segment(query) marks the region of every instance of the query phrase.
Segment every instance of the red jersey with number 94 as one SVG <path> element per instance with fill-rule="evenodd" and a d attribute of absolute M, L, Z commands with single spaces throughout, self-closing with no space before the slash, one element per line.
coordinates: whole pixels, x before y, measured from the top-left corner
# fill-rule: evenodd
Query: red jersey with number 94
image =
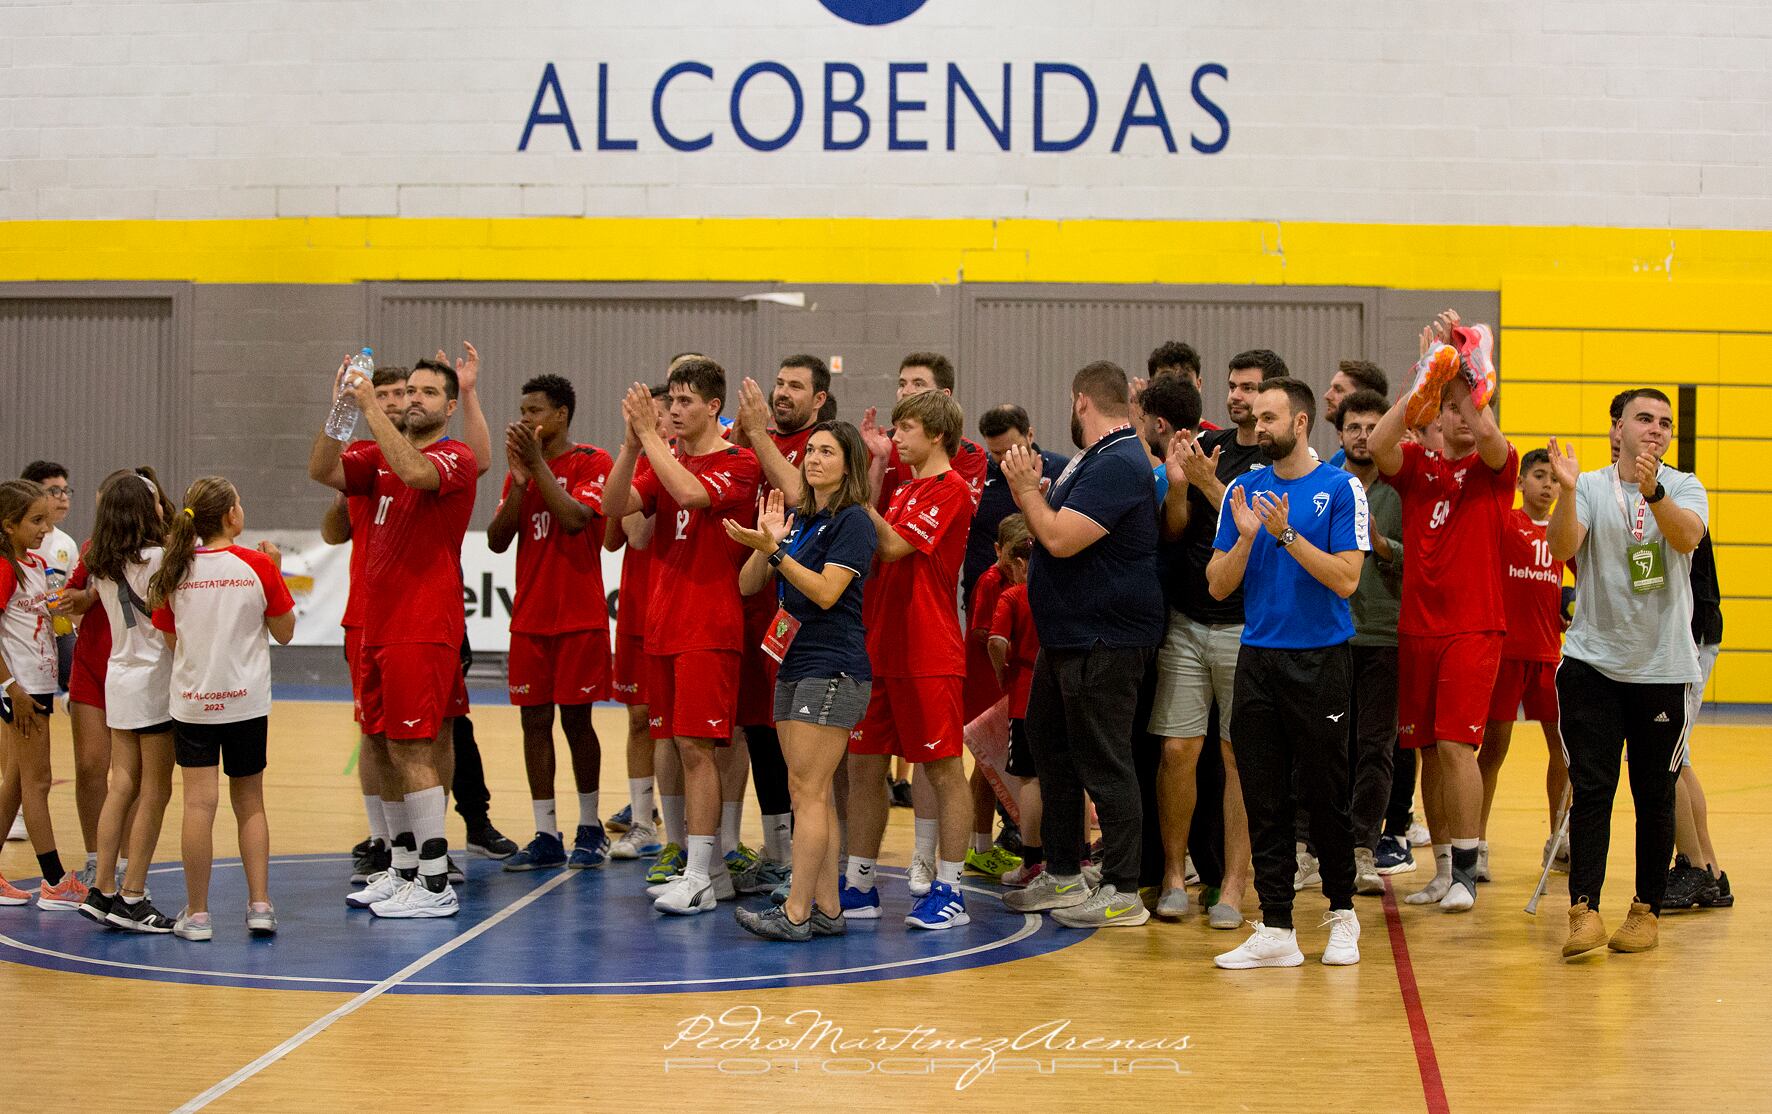
<path fill-rule="evenodd" d="M 754 453 L 746 448 L 724 447 L 700 456 L 680 456 L 678 460 L 709 494 L 709 507 L 684 508 L 665 490 L 654 469 L 637 467 L 632 485 L 646 513 L 656 516 L 651 544 L 653 593 L 648 609 L 645 647 L 648 654 L 665 657 L 700 650 L 742 651 L 744 640 L 742 600 L 738 585 L 738 572 L 750 550 L 736 545 L 727 535 L 722 521 L 729 518 L 747 526 L 755 524 L 760 468 Z"/>
<path fill-rule="evenodd" d="M 410 487 L 389 468 L 378 444 L 347 451 L 342 457 L 347 496 L 372 496 L 367 536 L 354 536 L 353 543 L 368 543 L 365 557 L 364 644 L 370 646 L 409 643 L 432 643 L 459 647 L 465 628 L 460 557 L 462 543 L 473 508 L 478 470 L 477 460 L 464 442 L 445 438 L 421 450 L 437 469 L 441 486 L 434 492 Z"/>
<path fill-rule="evenodd" d="M 1402 444 L 1403 466 L 1387 480 L 1401 495 L 1405 554 L 1403 587 L 1398 629 L 1401 634 L 1433 637 L 1464 633 L 1503 632 L 1507 626 L 1503 589 L 1503 529 L 1513 501 L 1519 457 L 1510 444 L 1506 463 L 1499 471 L 1490 469 L 1476 452 L 1454 461 L 1410 441 Z"/>
<path fill-rule="evenodd" d="M 577 444 L 547 463 L 555 478 L 570 497 L 592 511 L 592 517 L 578 533 L 568 533 L 549 510 L 535 482 L 528 484 L 522 496 L 516 551 L 516 591 L 510 628 L 513 633 L 551 635 L 588 630 L 606 630 L 608 621 L 600 552 L 604 526 L 602 511 L 605 482 L 614 463 L 607 452 L 590 444 Z M 507 475 L 501 499 L 509 497 L 511 482 Z"/>

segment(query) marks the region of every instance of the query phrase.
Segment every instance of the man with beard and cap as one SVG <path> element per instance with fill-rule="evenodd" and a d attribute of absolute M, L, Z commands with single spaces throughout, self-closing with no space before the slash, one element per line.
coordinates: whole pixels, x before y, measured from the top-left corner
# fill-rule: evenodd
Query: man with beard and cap
<path fill-rule="evenodd" d="M 1353 833 L 1349 816 L 1347 723 L 1351 690 L 1350 642 L 1355 631 L 1348 599 L 1356 591 L 1370 542 L 1365 488 L 1357 478 L 1313 459 L 1307 446 L 1316 404 L 1308 386 L 1289 378 L 1262 383 L 1254 406 L 1259 442 L 1272 467 L 1244 475 L 1230 485 L 1207 572 L 1211 594 L 1219 599 L 1248 584 L 1233 703 L 1236 757 L 1251 833 L 1262 918 L 1246 943 L 1214 960 L 1221 969 L 1299 966 L 1303 961 L 1292 922 L 1295 862 L 1292 848 L 1298 794 L 1302 793 L 1321 862 L 1322 887 L 1330 905 L 1330 938 L 1321 958 L 1325 966 L 1358 964 L 1360 925 L 1351 905 L 1354 891 Z"/>

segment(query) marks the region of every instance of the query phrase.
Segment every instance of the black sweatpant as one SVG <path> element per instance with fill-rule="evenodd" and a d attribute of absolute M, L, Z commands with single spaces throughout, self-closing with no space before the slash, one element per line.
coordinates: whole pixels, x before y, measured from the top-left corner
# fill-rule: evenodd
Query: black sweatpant
<path fill-rule="evenodd" d="M 1161 886 L 1165 862 L 1161 825 L 1154 820 L 1158 815 L 1158 782 L 1163 743 L 1162 738 L 1147 731 L 1157 684 L 1157 669 L 1154 654 L 1140 681 L 1132 727 L 1134 765 L 1140 793 L 1141 816 L 1153 818 L 1153 823 L 1142 824 L 1139 887 Z"/>
<path fill-rule="evenodd" d="M 1556 673 L 1560 723 L 1573 791 L 1570 819 L 1570 902 L 1586 899 L 1592 909 L 1599 909 L 1608 856 L 1611 819 L 1624 747 L 1629 744 L 1628 778 L 1636 812 L 1636 899 L 1659 913 L 1665 890 L 1675 831 L 1675 792 L 1680 766 L 1679 746 L 1684 730 L 1685 684 L 1636 684 L 1612 680 L 1585 662 L 1566 657 Z"/>
<path fill-rule="evenodd" d="M 1132 743 L 1138 688 L 1156 651 L 1152 648 L 1041 649 L 1035 668 L 1026 723 L 1039 771 L 1043 810 L 1042 837 L 1048 870 L 1057 875 L 1077 875 L 1085 848 L 1083 797 L 1085 790 L 1095 804 L 1103 838 L 1103 882 L 1128 895 L 1136 892 L 1140 876 L 1143 818 Z"/>
<path fill-rule="evenodd" d="M 770 726 L 746 726 L 744 729 L 753 781 L 760 812 L 766 815 L 792 814 L 792 806 L 787 769 L 777 729 Z"/>
<path fill-rule="evenodd" d="M 1188 848 L 1203 887 L 1214 889 L 1221 888 L 1226 872 L 1224 841 L 1224 818 L 1223 805 L 1226 780 L 1222 747 L 1221 709 L 1215 702 L 1209 714 L 1208 729 L 1196 768 L 1196 802 L 1189 834 Z"/>
<path fill-rule="evenodd" d="M 1391 785 L 1388 805 L 1384 814 L 1383 836 L 1406 838 L 1408 830 L 1414 821 L 1412 810 L 1417 777 L 1417 750 L 1403 747 L 1398 743 L 1393 743 Z"/>
<path fill-rule="evenodd" d="M 470 834 L 488 825 L 489 819 L 490 793 L 486 783 L 482 759 L 471 719 L 465 715 L 455 718 L 453 731 L 454 775 L 450 789 L 456 811 L 463 819 Z M 472 651 L 464 631 L 460 652 L 460 663 L 464 678 L 472 661 Z"/>
<path fill-rule="evenodd" d="M 1267 928 L 1291 929 L 1295 870 L 1294 823 L 1299 801 L 1294 792 L 1294 771 L 1310 819 L 1311 837 L 1319 858 L 1323 890 L 1333 909 L 1351 909 L 1354 886 L 1353 839 L 1348 807 L 1349 781 L 1346 719 L 1351 687 L 1351 655 L 1346 644 L 1322 649 L 1284 650 L 1243 645 L 1239 653 L 1233 700 L 1233 745 L 1250 827 L 1256 886 Z"/>
<path fill-rule="evenodd" d="M 1375 850 L 1387 811 L 1392 799 L 1393 759 L 1398 738 L 1397 709 L 1398 664 L 1396 647 L 1351 646 L 1353 695 L 1349 731 L 1352 787 L 1350 817 L 1355 846 Z"/>

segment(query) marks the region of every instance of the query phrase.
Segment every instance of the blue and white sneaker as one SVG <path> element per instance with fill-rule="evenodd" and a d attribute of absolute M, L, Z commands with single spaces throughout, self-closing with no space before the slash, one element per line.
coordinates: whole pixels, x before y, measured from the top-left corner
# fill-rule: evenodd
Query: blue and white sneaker
<path fill-rule="evenodd" d="M 561 836 L 556 833 L 537 832 L 526 848 L 505 860 L 502 869 L 508 872 L 521 872 L 555 868 L 566 865 L 568 859 Z"/>
<path fill-rule="evenodd" d="M 963 897 L 955 887 L 938 879 L 932 883 L 929 893 L 919 900 L 911 913 L 906 916 L 905 923 L 912 928 L 938 931 L 963 926 L 971 922 L 965 907 Z"/>
<path fill-rule="evenodd" d="M 610 848 L 609 857 L 615 860 L 631 860 L 659 855 L 664 846 L 657 837 L 656 829 L 650 823 L 631 827 L 620 835 Z"/>
<path fill-rule="evenodd" d="M 881 903 L 878 888 L 862 891 L 848 884 L 846 880 L 840 883 L 840 900 L 842 913 L 847 919 L 868 920 L 879 919 L 881 915 Z"/>
<path fill-rule="evenodd" d="M 620 834 L 629 830 L 632 826 L 632 807 L 631 802 L 608 819 L 604 825 L 608 831 Z"/>
<path fill-rule="evenodd" d="M 575 837 L 575 846 L 567 862 L 567 866 L 572 869 L 592 869 L 604 867 L 609 858 L 610 843 L 601 825 L 579 825 Z"/>
<path fill-rule="evenodd" d="M 1416 867 L 1412 849 L 1407 838 L 1398 836 L 1381 836 L 1376 849 L 1375 862 L 1377 873 L 1381 875 L 1389 875 L 1412 872 Z"/>

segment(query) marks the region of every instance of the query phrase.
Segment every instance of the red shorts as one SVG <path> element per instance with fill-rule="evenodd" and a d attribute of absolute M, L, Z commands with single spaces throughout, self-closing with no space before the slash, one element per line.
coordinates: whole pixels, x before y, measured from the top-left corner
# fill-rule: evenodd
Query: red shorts
<path fill-rule="evenodd" d="M 1503 634 L 1488 632 L 1436 637 L 1400 635 L 1398 651 L 1398 705 L 1399 743 L 1406 748 L 1423 748 L 1444 740 L 1480 747 L 1499 666 Z"/>
<path fill-rule="evenodd" d="M 874 677 L 867 712 L 849 737 L 849 753 L 861 755 L 894 755 L 915 764 L 960 756 L 964 746 L 964 676 Z"/>
<path fill-rule="evenodd" d="M 713 739 L 721 746 L 730 744 L 736 711 L 741 656 L 737 650 L 698 650 L 670 656 L 648 655 L 647 685 L 650 735 L 655 740 L 677 737 Z"/>
<path fill-rule="evenodd" d="M 402 643 L 361 649 L 362 679 L 356 698 L 359 725 L 365 733 L 402 741 L 435 739 L 444 719 L 465 715 L 468 709 L 458 647 L 427 643 Z"/>
<path fill-rule="evenodd" d="M 773 593 L 760 597 L 748 597 L 744 611 L 744 648 L 741 661 L 737 723 L 740 727 L 772 727 L 774 723 L 774 692 L 779 663 L 762 651 L 761 646 L 778 608 Z M 760 598 L 767 599 L 768 606 L 754 605 L 749 601 Z"/>
<path fill-rule="evenodd" d="M 643 637 L 618 633 L 614 649 L 612 688 L 614 701 L 631 706 L 644 706 L 648 703 L 645 679 L 648 669 Z"/>
<path fill-rule="evenodd" d="M 1526 719 L 1543 723 L 1556 723 L 1559 718 L 1559 707 L 1555 678 L 1558 663 L 1504 658 L 1500 664 L 1488 717 L 1490 722 L 1514 722 L 1523 706 Z"/>
<path fill-rule="evenodd" d="M 72 663 L 68 687 L 69 701 L 102 709 L 106 707 L 105 680 L 108 667 L 108 656 L 80 653 L 80 644 L 76 642 L 76 649 Z"/>
<path fill-rule="evenodd" d="M 364 681 L 363 640 L 363 631 L 361 627 L 344 627 L 344 648 L 354 701 L 354 715 L 362 724 L 361 697 Z"/>
<path fill-rule="evenodd" d="M 572 706 L 589 704 L 608 699 L 611 669 L 611 650 L 607 628 L 550 635 L 541 635 L 511 632 L 508 662 L 508 687 L 510 703 L 518 707 L 550 705 Z"/>

